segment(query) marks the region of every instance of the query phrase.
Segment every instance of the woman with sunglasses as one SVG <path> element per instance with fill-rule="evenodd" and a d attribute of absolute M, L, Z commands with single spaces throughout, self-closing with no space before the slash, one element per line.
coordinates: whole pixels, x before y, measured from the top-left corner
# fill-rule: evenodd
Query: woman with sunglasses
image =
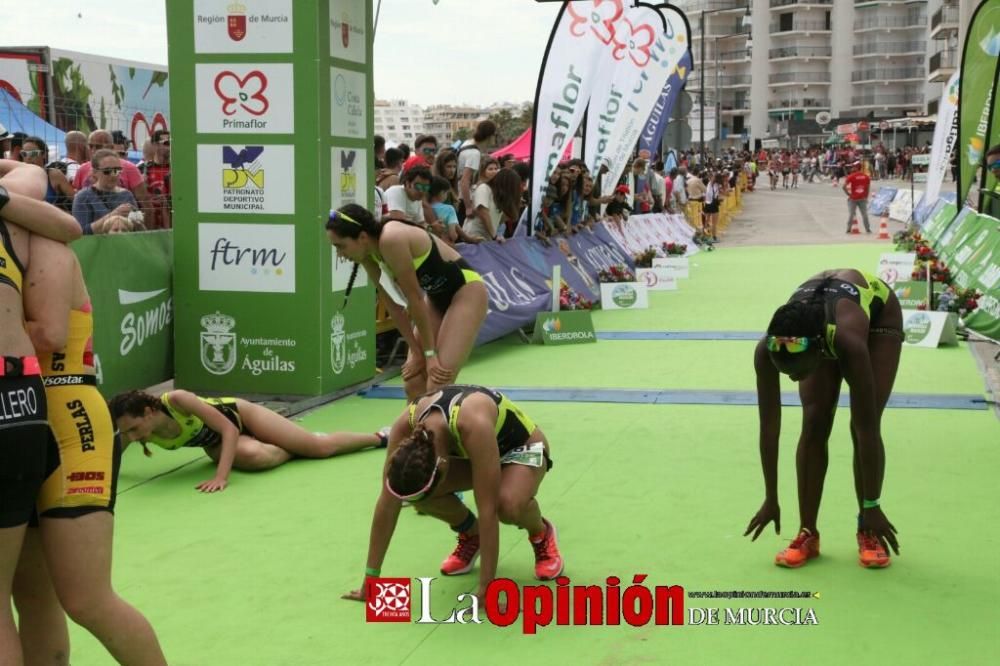
<path fill-rule="evenodd" d="M 843 379 L 850 388 L 851 435 L 853 443 L 855 488 L 859 512 L 857 537 L 861 567 L 882 568 L 890 565 L 889 550 L 899 553 L 895 530 L 879 506 L 885 468 L 885 453 L 880 421 L 894 384 L 903 340 L 901 308 L 898 299 L 885 282 L 866 273 L 848 268 L 822 272 L 801 285 L 786 304 L 778 308 L 755 352 L 760 434 L 760 451 L 765 483 L 765 501 L 744 532 L 755 540 L 770 521 L 775 523 L 776 533 L 780 531 L 780 512 L 777 494 L 777 463 L 781 413 L 779 375 L 785 374 L 798 383 L 803 412 L 803 423 L 796 456 L 800 521 L 800 531 L 789 547 L 776 554 L 776 565 L 797 568 L 820 554 L 817 520 L 828 459 L 827 447 Z"/>
<path fill-rule="evenodd" d="M 138 209 L 138 204 L 133 194 L 119 185 L 119 175 L 122 170 L 119 158 L 112 150 L 102 149 L 95 152 L 91 160 L 94 177 L 93 185 L 79 191 L 73 201 L 72 214 L 83 230 L 84 234 L 101 234 L 110 232 L 110 223 L 115 216 L 128 217 L 129 213 Z"/>
<path fill-rule="evenodd" d="M 45 168 L 48 157 L 48 146 L 42 139 L 33 136 L 24 139 L 20 156 L 20 161 L 45 169 L 48 180 L 48 185 L 44 200 L 48 203 L 59 206 L 62 201 L 72 201 L 76 191 L 63 172 L 57 168 Z"/>
<path fill-rule="evenodd" d="M 429 391 L 438 389 L 454 381 L 471 350 L 487 313 L 488 293 L 482 278 L 465 262 L 456 250 L 420 227 L 396 220 L 376 222 L 373 216 L 361 206 L 350 204 L 332 212 L 326 226 L 328 238 L 340 257 L 355 262 L 345 294 L 345 305 L 354 284 L 359 266 L 363 267 L 372 283 L 376 284 L 393 320 L 410 349 L 402 370 L 406 397 L 411 401 Z M 384 273 L 391 280 L 387 283 L 379 283 Z M 387 288 L 397 293 L 395 299 L 385 292 Z M 405 308 L 396 299 L 407 303 Z"/>
<path fill-rule="evenodd" d="M 392 426 L 380 494 L 373 517 L 365 577 L 378 577 L 404 500 L 416 506 L 417 510 L 446 522 L 459 536 L 455 551 L 444 560 L 440 570 L 445 576 L 469 573 L 481 552 L 482 556 L 477 596 L 482 598 L 497 569 L 500 521 L 526 530 L 535 555 L 535 577 L 540 580 L 553 580 L 562 573 L 564 563 L 558 549 L 556 528 L 542 516 L 536 496 L 547 471 L 552 467 L 547 439 L 539 427 L 502 393 L 479 386 L 450 384 L 411 403 Z M 480 514 L 479 519 L 452 493 L 472 489 Z M 365 600 L 365 586 L 344 595 L 344 599 Z"/>
<path fill-rule="evenodd" d="M 230 471 L 234 468 L 244 471 L 261 471 L 271 469 L 297 457 L 319 459 L 387 445 L 387 436 L 383 431 L 372 434 L 339 432 L 326 434 L 310 432 L 266 407 L 240 399 L 228 398 L 204 398 L 183 390 L 170 391 L 157 397 L 142 391 L 133 390 L 116 395 L 109 403 L 112 418 L 122 437 L 123 449 L 133 442 L 140 443 L 146 455 L 151 455 L 145 445 L 154 444 L 166 450 L 188 447 L 202 448 L 207 456 L 217 463 L 216 477 L 197 485 L 198 491 L 210 493 L 227 488 Z"/>
<path fill-rule="evenodd" d="M 0 504 L 0 664 L 22 664 L 22 652 L 10 605 L 12 581 L 28 522 L 35 510 L 36 499 L 43 482 L 52 469 L 45 394 L 40 365 L 24 323 L 23 289 L 26 271 L 31 267 L 30 242 L 33 234 L 43 235 L 65 243 L 80 236 L 80 228 L 70 215 L 42 201 L 46 190 L 46 173 L 37 167 L 9 160 L 0 160 L 0 407 L 0 486 L 2 493 Z"/>

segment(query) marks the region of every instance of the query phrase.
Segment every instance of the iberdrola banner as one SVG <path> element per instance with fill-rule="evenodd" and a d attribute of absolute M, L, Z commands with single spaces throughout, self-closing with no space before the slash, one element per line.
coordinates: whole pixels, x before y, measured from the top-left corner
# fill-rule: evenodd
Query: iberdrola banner
<path fill-rule="evenodd" d="M 685 15 L 672 6 L 662 6 L 657 9 L 662 16 L 661 32 L 654 41 L 648 52 L 650 62 L 641 73 L 635 87 L 629 92 L 623 109 L 607 141 L 608 150 L 605 156 L 609 170 L 602 182 L 602 194 L 610 194 L 625 168 L 639 139 L 645 124 L 658 100 L 669 77 L 674 74 L 679 62 L 690 47 L 689 29 Z"/>
<path fill-rule="evenodd" d="M 583 159 L 592 173 L 597 173 L 601 160 L 608 150 L 608 139 L 621 115 L 631 91 L 635 88 L 643 71 L 652 64 L 650 51 L 656 38 L 663 30 L 663 20 L 657 9 L 644 5 L 637 5 L 627 9 L 617 25 L 619 42 L 612 49 L 604 51 L 595 79 L 587 114 Z"/>
<path fill-rule="evenodd" d="M 950 160 L 957 136 L 957 126 L 955 122 L 960 81 L 958 72 L 955 72 L 948 81 L 939 103 L 937 121 L 935 128 L 925 190 L 924 201 L 932 203 L 937 201 L 940 190 L 946 174 L 950 168 Z"/>
<path fill-rule="evenodd" d="M 590 99 L 603 53 L 618 47 L 622 40 L 618 34 L 619 21 L 625 14 L 624 0 L 574 0 L 565 2 L 557 15 L 541 66 L 534 107 L 532 158 L 532 200 L 528 219 L 533 220 L 538 213 L 549 177 L 561 159 L 565 147 L 575 134 Z"/>
<path fill-rule="evenodd" d="M 639 143 L 639 153 L 640 157 L 657 155 L 661 153 L 661 143 L 663 135 L 672 115 L 692 66 L 690 50 L 684 53 L 674 72 L 669 78 L 653 108 L 640 136 Z M 674 161 L 673 165 L 668 164 L 665 168 L 668 173 L 676 164 L 676 157 L 671 155 Z"/>
<path fill-rule="evenodd" d="M 984 0 L 974 12 L 967 34 L 961 61 L 959 103 L 959 177 L 957 195 L 960 207 L 966 201 L 987 148 L 987 134 L 993 113 L 994 93 L 993 89 L 1000 52 L 1000 0 Z"/>

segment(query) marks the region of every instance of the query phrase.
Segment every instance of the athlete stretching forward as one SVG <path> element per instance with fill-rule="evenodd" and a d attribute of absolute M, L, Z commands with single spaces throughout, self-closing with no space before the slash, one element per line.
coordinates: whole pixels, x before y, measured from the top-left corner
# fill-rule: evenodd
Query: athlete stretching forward
<path fill-rule="evenodd" d="M 895 529 L 879 507 L 886 458 L 879 424 L 895 380 L 903 338 L 901 307 L 894 293 L 882 280 L 853 269 L 838 269 L 822 272 L 799 287 L 788 302 L 776 310 L 764 338 L 757 344 L 755 358 L 760 426 L 760 448 L 766 495 L 763 505 L 750 522 L 745 533 L 757 538 L 767 524 L 774 520 L 776 532 L 780 531 L 780 512 L 777 495 L 777 466 L 780 419 L 779 371 L 798 383 L 803 410 L 803 423 L 796 458 L 801 529 L 791 545 L 776 556 L 778 566 L 798 567 L 819 554 L 818 513 L 828 461 L 827 447 L 843 378 L 850 387 L 855 486 L 859 510 L 858 527 L 859 563 L 865 567 L 888 567 L 890 548 L 898 555 Z"/>

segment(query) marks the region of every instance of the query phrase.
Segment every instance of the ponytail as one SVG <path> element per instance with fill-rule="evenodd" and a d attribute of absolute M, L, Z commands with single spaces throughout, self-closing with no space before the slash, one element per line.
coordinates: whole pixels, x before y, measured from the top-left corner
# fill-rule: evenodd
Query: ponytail
<path fill-rule="evenodd" d="M 437 461 L 433 433 L 420 423 L 412 432 L 408 438 L 404 439 L 390 461 L 387 473 L 388 482 L 394 492 L 405 495 L 417 492 L 427 484 L 436 467 Z"/>

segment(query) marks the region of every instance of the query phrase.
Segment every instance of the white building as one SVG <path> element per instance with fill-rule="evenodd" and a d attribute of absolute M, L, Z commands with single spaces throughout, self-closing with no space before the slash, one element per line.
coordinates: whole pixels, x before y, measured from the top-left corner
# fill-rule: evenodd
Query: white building
<path fill-rule="evenodd" d="M 783 121 L 790 119 L 814 119 L 819 111 L 830 112 L 833 126 L 838 118 L 856 118 L 871 115 L 879 119 L 934 113 L 945 82 L 955 69 L 960 41 L 960 15 L 967 24 L 975 0 L 673 0 L 687 14 L 692 30 L 692 54 L 695 67 L 686 87 L 697 107 L 703 79 L 706 106 L 721 105 L 720 122 L 724 146 L 781 134 Z"/>
<path fill-rule="evenodd" d="M 374 133 L 382 136 L 388 141 L 396 144 L 405 143 L 413 147 L 416 138 L 426 133 L 423 109 L 404 100 L 376 100 L 374 107 Z"/>

